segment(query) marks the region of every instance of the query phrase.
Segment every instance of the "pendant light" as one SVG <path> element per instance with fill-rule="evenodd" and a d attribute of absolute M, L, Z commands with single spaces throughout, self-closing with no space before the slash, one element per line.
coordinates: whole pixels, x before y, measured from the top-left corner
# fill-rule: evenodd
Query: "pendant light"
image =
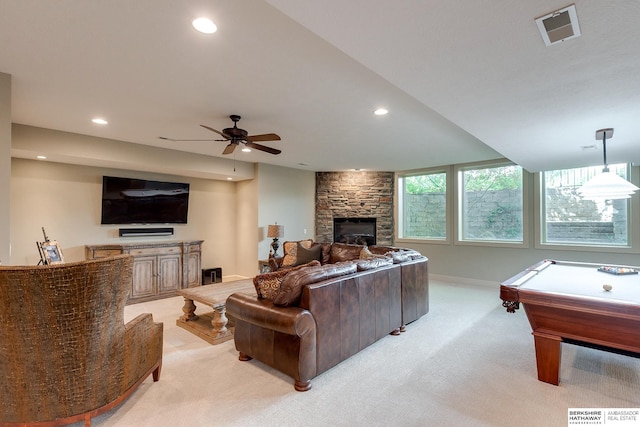
<path fill-rule="evenodd" d="M 594 177 L 578 189 L 578 193 L 585 199 L 593 200 L 608 199 L 626 199 L 631 197 L 639 188 L 616 174 L 609 171 L 606 155 L 606 140 L 613 136 L 614 128 L 601 129 L 596 131 L 596 139 L 603 141 L 604 168 L 602 173 Z"/>

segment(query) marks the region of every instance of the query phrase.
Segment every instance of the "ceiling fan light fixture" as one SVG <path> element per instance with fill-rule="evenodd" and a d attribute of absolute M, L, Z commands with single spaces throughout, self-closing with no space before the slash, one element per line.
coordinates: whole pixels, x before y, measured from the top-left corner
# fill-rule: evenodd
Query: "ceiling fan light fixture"
<path fill-rule="evenodd" d="M 604 163 L 603 172 L 591 179 L 576 191 L 585 199 L 592 200 L 610 199 L 610 200 L 630 198 L 639 188 L 623 178 L 614 173 L 610 172 L 607 164 L 606 153 L 606 139 L 613 137 L 613 128 L 601 129 L 596 131 L 596 140 L 603 140 L 603 153 Z"/>
<path fill-rule="evenodd" d="M 246 153 L 248 153 L 252 151 L 250 148 L 246 147 L 242 148 L 242 151 Z"/>
<path fill-rule="evenodd" d="M 213 21 L 208 18 L 204 17 L 193 19 L 192 23 L 193 27 L 198 31 L 205 34 L 212 34 L 217 31 L 217 27 Z"/>

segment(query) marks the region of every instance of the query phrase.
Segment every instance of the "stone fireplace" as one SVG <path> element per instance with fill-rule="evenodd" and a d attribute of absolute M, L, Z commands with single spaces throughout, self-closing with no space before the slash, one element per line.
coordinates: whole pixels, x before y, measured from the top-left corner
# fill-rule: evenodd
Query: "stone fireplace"
<path fill-rule="evenodd" d="M 334 233 L 335 228 L 334 219 L 338 223 L 345 220 L 349 220 L 348 226 L 352 229 L 346 234 L 372 234 L 376 245 L 393 245 L 393 226 L 394 172 L 362 172 L 316 172 L 316 240 L 320 242 L 334 242 L 336 237 Z M 350 236 L 350 243 L 355 243 L 356 237 L 363 238 L 365 236 Z"/>

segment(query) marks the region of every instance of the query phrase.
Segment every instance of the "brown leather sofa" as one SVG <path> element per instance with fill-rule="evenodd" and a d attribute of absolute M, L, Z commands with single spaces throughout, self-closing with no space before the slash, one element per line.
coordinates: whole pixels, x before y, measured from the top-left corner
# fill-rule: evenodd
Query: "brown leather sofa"
<path fill-rule="evenodd" d="M 276 272 L 267 274 L 283 276 L 278 295 L 271 294 L 272 299 L 255 296 L 237 293 L 230 296 L 226 304 L 226 313 L 235 320 L 234 341 L 240 360 L 246 361 L 254 358 L 294 378 L 294 388 L 299 391 L 309 390 L 313 378 L 389 334 L 399 334 L 406 324 L 417 319 L 428 312 L 428 291 L 427 258 L 414 251 L 404 253 L 398 248 L 382 248 L 370 250 L 385 253 L 386 261 L 380 257 L 359 259 L 363 246 L 334 244 L 324 250 L 323 264 L 294 269 L 287 273 Z M 394 259 L 389 252 L 399 252 Z M 254 278 L 254 284 L 259 281 L 261 275 Z"/>
<path fill-rule="evenodd" d="M 390 256 L 394 263 L 401 264 L 402 302 L 402 331 L 410 323 L 428 313 L 429 307 L 428 282 L 428 270 L 427 259 L 415 250 L 392 246 L 380 246 L 374 245 L 366 247 L 371 254 L 378 256 Z M 352 244 L 330 243 L 314 243 L 308 240 L 303 242 L 311 242 L 309 251 L 318 245 L 321 249 L 320 263 L 325 264 L 354 260 L 359 260 L 365 246 Z M 273 271 L 279 271 L 290 268 L 298 268 L 298 266 L 282 265 L 287 259 L 287 248 L 292 249 L 296 247 L 296 251 L 304 251 L 299 242 L 284 242 L 285 256 L 281 257 L 270 257 L 269 263 Z M 309 261 L 306 255 L 303 262 Z"/>

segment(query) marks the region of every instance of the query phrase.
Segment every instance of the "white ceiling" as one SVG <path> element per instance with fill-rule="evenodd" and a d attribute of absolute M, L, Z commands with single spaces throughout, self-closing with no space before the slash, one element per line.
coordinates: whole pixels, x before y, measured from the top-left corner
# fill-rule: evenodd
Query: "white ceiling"
<path fill-rule="evenodd" d="M 546 48 L 534 19 L 568 5 L 560 0 L 494 1 L 406 0 L 244 0 L 240 1 L 184 0 L 0 0 L 0 72 L 12 75 L 12 119 L 15 123 L 221 157 L 224 142 L 175 142 L 159 140 L 159 136 L 183 139 L 218 138 L 198 125 L 204 124 L 220 130 L 231 125 L 229 114 L 242 115 L 239 125 L 251 134 L 278 133 L 283 141 L 263 143 L 284 151 L 278 156 L 258 152 L 234 154 L 236 159 L 318 171 L 360 169 L 396 171 L 505 157 L 531 171 L 599 164 L 602 160 L 602 146 L 595 139 L 595 130 L 606 127 L 616 128 L 607 150 L 608 162 L 640 162 L 640 24 L 640 1 L 575 1 L 582 36 Z M 197 33 L 189 23 L 201 14 L 212 17 L 219 29 L 213 36 Z M 110 120 L 106 127 L 90 123 L 94 115 Z M 380 105 L 391 111 L 381 118 L 371 112 Z M 597 143 L 598 151 L 580 149 Z"/>

